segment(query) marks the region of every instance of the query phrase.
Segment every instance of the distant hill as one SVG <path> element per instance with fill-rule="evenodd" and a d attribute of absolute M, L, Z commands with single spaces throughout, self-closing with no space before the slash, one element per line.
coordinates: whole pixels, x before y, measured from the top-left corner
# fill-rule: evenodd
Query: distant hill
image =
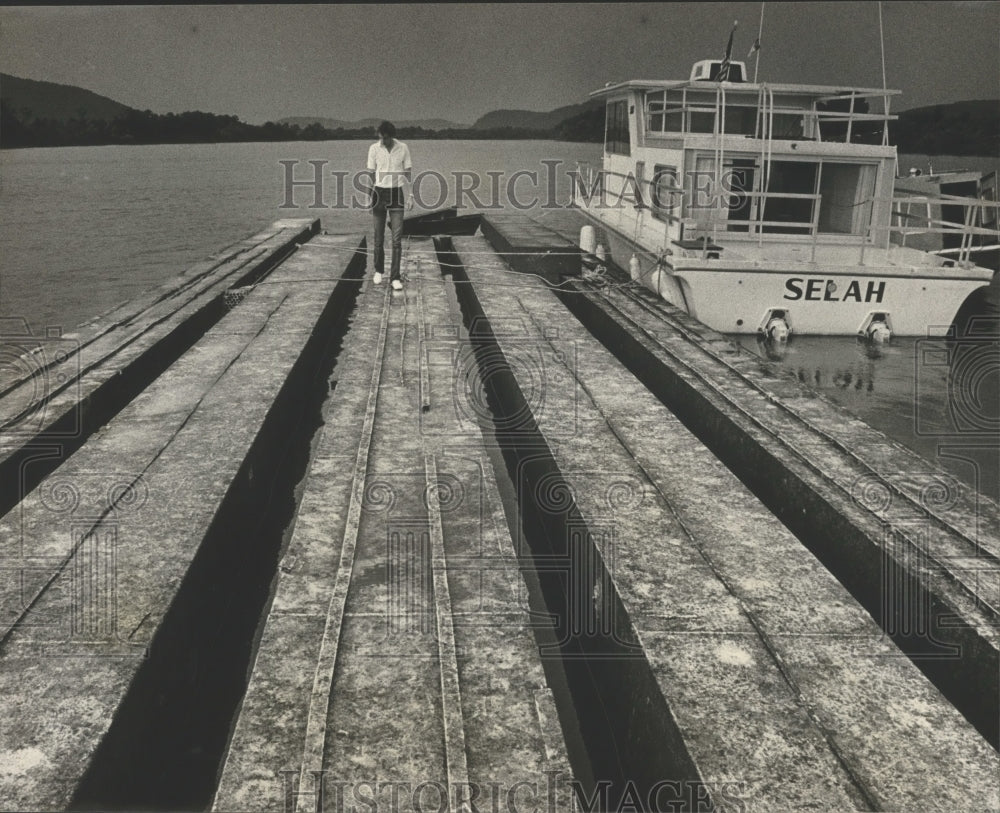
<path fill-rule="evenodd" d="M 79 87 L 21 78 L 0 73 L 0 97 L 6 106 L 25 122 L 35 119 L 49 119 L 60 122 L 65 122 L 73 118 L 85 117 L 91 119 L 111 121 L 133 109 L 109 98 Z"/>
<path fill-rule="evenodd" d="M 3 148 L 102 144 L 210 143 L 221 142 L 319 140 L 369 138 L 379 119 L 373 118 L 351 121 L 330 118 L 292 117 L 260 125 L 249 125 L 235 116 L 193 112 L 159 114 L 137 110 L 80 87 L 21 78 L 0 73 L 0 135 Z M 432 139 L 546 139 L 602 143 L 604 136 L 604 102 L 597 99 L 545 111 L 498 110 L 485 114 L 468 126 L 441 119 L 395 121 L 402 138 Z M 902 154 L 1000 156 L 1000 100 L 971 100 L 904 110 L 890 127 L 890 139 Z"/>
<path fill-rule="evenodd" d="M 553 132 L 558 140 L 597 143 L 603 143 L 605 131 L 605 111 L 603 105 L 597 105 L 562 120 L 553 128 Z"/>
<path fill-rule="evenodd" d="M 597 109 L 604 109 L 604 100 L 590 100 L 582 103 L 564 106 L 551 111 L 507 110 L 492 111 L 482 116 L 473 123 L 472 129 L 487 129 L 516 128 L 540 130 L 553 129 L 563 121 Z"/>
<path fill-rule="evenodd" d="M 899 113 L 899 120 L 890 125 L 890 137 L 901 153 L 938 155 L 942 154 L 1000 156 L 1000 99 L 963 101 L 915 108 Z"/>
<path fill-rule="evenodd" d="M 345 129 L 343 130 L 373 129 L 383 120 L 378 118 L 370 118 L 354 121 L 348 121 L 331 118 L 317 117 L 288 117 L 279 119 L 278 123 L 298 126 L 304 128 L 315 123 L 328 130 Z M 393 121 L 397 128 L 420 128 L 434 131 L 452 129 L 465 129 L 469 125 L 457 123 L 442 119 L 423 119 L 421 120 L 405 120 Z"/>

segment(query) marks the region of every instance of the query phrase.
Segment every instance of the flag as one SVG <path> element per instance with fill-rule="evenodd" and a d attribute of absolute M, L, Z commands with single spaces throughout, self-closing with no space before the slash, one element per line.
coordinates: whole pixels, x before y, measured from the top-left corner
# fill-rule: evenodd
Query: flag
<path fill-rule="evenodd" d="M 760 50 L 761 46 L 759 37 L 755 39 L 755 40 L 749 52 L 748 51 L 747 60 L 755 53 Z"/>
<path fill-rule="evenodd" d="M 733 27 L 730 33 L 724 58 L 720 66 L 716 79 L 720 82 L 728 81 L 730 67 L 731 65 L 731 56 L 735 31 L 739 21 L 734 21 Z"/>

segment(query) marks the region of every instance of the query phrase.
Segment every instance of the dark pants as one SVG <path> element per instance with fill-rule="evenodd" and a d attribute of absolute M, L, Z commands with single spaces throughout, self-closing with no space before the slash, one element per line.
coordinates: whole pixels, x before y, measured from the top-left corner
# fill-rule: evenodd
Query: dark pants
<path fill-rule="evenodd" d="M 384 241 L 387 215 L 390 223 L 392 247 L 390 280 L 400 279 L 401 249 L 404 216 L 403 209 L 403 195 L 401 187 L 383 188 L 375 187 L 373 195 L 374 235 L 373 251 L 375 272 L 384 274 Z"/>

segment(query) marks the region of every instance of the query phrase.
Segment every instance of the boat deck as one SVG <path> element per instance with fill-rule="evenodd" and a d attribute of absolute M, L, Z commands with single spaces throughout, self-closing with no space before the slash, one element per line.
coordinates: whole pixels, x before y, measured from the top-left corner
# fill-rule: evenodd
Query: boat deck
<path fill-rule="evenodd" d="M 792 242 L 766 242 L 762 245 L 751 238 L 732 238 L 725 230 L 712 235 L 711 242 L 721 250 L 718 259 L 705 259 L 701 249 L 685 249 L 668 242 L 666 246 L 686 267 L 711 269 L 768 270 L 803 273 L 880 274 L 888 276 L 904 276 L 932 272 L 943 277 L 966 278 L 982 278 L 985 285 L 992 278 L 993 270 L 981 267 L 961 268 L 947 257 L 929 253 L 911 247 L 892 244 L 887 249 L 861 245 L 857 240 L 840 241 L 803 239 Z M 630 241 L 634 235 L 641 235 L 648 245 L 662 243 L 662 224 L 647 215 L 639 229 L 627 222 L 602 224 L 602 228 L 613 228 L 623 240 Z M 575 233 L 579 236 L 579 226 L 596 221 L 576 219 L 561 212 L 552 222 L 578 222 Z M 568 237 L 570 229 L 559 232 Z M 645 252 L 653 256 L 657 252 Z"/>

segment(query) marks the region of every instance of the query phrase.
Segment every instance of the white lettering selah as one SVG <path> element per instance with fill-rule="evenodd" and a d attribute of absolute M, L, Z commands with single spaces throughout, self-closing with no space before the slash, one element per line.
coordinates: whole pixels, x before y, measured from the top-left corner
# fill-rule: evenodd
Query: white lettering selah
<path fill-rule="evenodd" d="M 886 281 L 851 279 L 842 295 L 839 294 L 840 286 L 836 280 L 817 278 L 807 279 L 794 277 L 786 280 L 784 299 L 794 301 L 850 301 L 872 303 L 882 303 L 886 285 Z"/>

